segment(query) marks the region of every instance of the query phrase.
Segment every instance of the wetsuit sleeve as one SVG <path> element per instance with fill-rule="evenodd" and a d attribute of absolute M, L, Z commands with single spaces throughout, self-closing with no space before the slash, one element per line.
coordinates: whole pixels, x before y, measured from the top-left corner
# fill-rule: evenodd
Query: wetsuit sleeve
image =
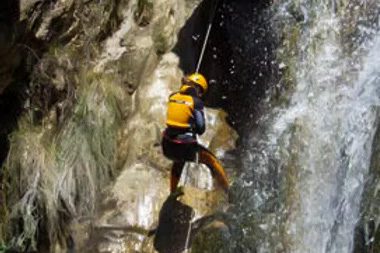
<path fill-rule="evenodd" d="M 202 135 L 205 131 L 205 123 L 204 108 L 203 101 L 198 98 L 194 98 L 194 104 L 195 102 L 194 109 L 194 117 L 195 129 L 194 129 L 197 134 Z"/>

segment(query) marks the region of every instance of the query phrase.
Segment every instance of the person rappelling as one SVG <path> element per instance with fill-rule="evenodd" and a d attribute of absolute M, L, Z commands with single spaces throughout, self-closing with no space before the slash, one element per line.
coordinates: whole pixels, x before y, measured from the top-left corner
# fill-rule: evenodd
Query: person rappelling
<path fill-rule="evenodd" d="M 203 99 L 208 90 L 208 83 L 206 79 L 199 71 L 205 51 L 219 0 L 215 0 L 213 10 L 195 72 L 182 78 L 181 85 L 178 91 L 169 95 L 167 107 L 166 129 L 164 130 L 161 144 L 164 155 L 168 158 L 173 161 L 170 178 L 170 194 L 164 203 L 160 212 L 158 226 L 154 231 L 155 237 L 154 242 L 154 246 L 157 251 L 161 253 L 172 253 L 187 252 L 191 246 L 192 239 L 200 228 L 207 223 L 202 222 L 192 221 L 195 214 L 193 208 L 176 199 L 184 194 L 181 188 L 177 188 L 184 168 L 185 164 L 189 162 L 193 162 L 205 164 L 210 170 L 212 175 L 217 181 L 219 186 L 228 194 L 229 184 L 227 176 L 223 167 L 214 154 L 205 147 L 198 143 L 197 137 L 205 133 L 206 127 Z M 212 221 L 215 217 L 204 217 L 198 221 L 207 220 Z"/>
<path fill-rule="evenodd" d="M 216 11 L 218 6 L 219 0 L 215 0 L 213 10 L 211 14 L 203 44 L 196 68 L 195 73 L 185 76 L 182 80 L 182 84 L 178 92 L 173 93 L 169 97 L 167 112 L 166 128 L 163 134 L 162 143 L 163 154 L 174 162 L 171 169 L 170 192 L 173 193 L 176 189 L 180 179 L 184 166 L 186 162 L 199 162 L 205 164 L 210 170 L 212 175 L 218 182 L 224 191 L 228 192 L 229 186 L 227 177 L 224 169 L 213 153 L 203 146 L 198 143 L 197 139 L 197 135 L 202 135 L 205 131 L 205 117 L 203 111 L 204 107 L 202 99 L 208 90 L 208 83 L 206 79 L 199 71 L 206 48 Z"/>
<path fill-rule="evenodd" d="M 208 84 L 206 78 L 199 73 L 195 73 L 182 78 L 182 85 L 178 91 L 170 95 L 168 103 L 167 112 L 166 128 L 163 134 L 162 143 L 163 154 L 174 162 L 171 169 L 170 192 L 172 193 L 175 191 L 179 182 L 183 168 L 186 162 L 193 162 L 198 161 L 206 165 L 210 170 L 212 175 L 218 182 L 222 189 L 227 192 L 229 187 L 227 176 L 221 164 L 215 156 L 205 147 L 198 143 L 197 139 L 197 135 L 201 135 L 205 132 L 206 126 L 205 127 L 204 105 L 202 99 L 208 89 Z"/>

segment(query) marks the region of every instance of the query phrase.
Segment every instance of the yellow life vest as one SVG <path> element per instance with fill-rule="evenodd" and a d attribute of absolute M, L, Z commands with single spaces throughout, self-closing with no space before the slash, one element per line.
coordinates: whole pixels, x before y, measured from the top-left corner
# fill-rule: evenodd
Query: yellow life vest
<path fill-rule="evenodd" d="M 179 128 L 191 128 L 190 121 L 193 116 L 194 106 L 194 100 L 190 95 L 182 94 L 178 92 L 173 94 L 169 98 L 167 113 L 167 120 L 166 122 L 167 126 Z"/>

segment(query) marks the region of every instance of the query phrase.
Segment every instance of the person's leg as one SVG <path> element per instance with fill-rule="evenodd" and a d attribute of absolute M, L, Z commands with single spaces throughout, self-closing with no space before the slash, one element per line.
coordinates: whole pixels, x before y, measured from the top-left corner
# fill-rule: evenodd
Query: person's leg
<path fill-rule="evenodd" d="M 181 161 L 174 162 L 171 169 L 171 173 L 170 188 L 170 192 L 173 193 L 176 189 L 180 179 L 181 175 L 185 162 Z"/>
<path fill-rule="evenodd" d="M 172 194 L 176 189 L 180 179 L 182 171 L 186 161 L 193 161 L 197 150 L 197 145 L 196 141 L 190 141 L 193 139 L 186 140 L 182 140 L 182 142 L 175 141 L 166 137 L 164 137 L 162 141 L 162 146 L 163 152 L 166 157 L 170 159 L 174 162 L 171 169 L 170 190 Z"/>
<path fill-rule="evenodd" d="M 199 158 L 199 162 L 204 164 L 207 165 L 209 169 L 210 169 L 212 174 L 225 191 L 228 191 L 229 186 L 227 177 L 224 169 L 220 163 L 214 155 L 208 150 L 204 147 L 200 145 L 198 145 L 199 151 L 198 149 Z"/>

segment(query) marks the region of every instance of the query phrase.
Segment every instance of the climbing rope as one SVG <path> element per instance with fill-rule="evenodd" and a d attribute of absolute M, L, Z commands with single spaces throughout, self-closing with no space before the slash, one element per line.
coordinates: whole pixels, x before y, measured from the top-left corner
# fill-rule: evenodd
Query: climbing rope
<path fill-rule="evenodd" d="M 187 233 L 185 245 L 185 252 L 183 253 L 187 253 L 189 249 L 189 245 L 191 234 L 191 232 L 192 224 L 193 216 L 191 220 L 190 220 Z"/>
<path fill-rule="evenodd" d="M 185 249 L 184 253 L 187 253 L 188 251 L 189 245 L 191 234 L 191 230 L 193 219 L 193 217 L 192 217 L 189 222 L 188 230 L 187 231 L 185 245 Z M 190 162 L 186 162 L 185 172 L 184 186 L 190 182 L 190 176 L 189 172 L 190 168 L 191 167 Z"/>
<path fill-rule="evenodd" d="M 195 72 L 198 73 L 202 62 L 207 45 L 209 38 L 209 37 L 212 27 L 216 12 L 218 5 L 220 0 L 214 0 L 215 2 L 214 8 L 212 13 L 211 14 L 207 29 L 206 35 L 204 40 L 202 48 L 197 65 L 196 70 Z"/>
<path fill-rule="evenodd" d="M 197 65 L 196 70 L 195 72 L 198 73 L 202 62 L 207 45 L 215 16 L 219 1 L 220 0 L 216 0 L 213 11 L 211 14 L 207 29 L 205 38 L 203 43 L 202 48 Z M 185 248 L 185 253 L 189 252 L 189 244 L 191 235 L 191 231 L 193 219 L 194 218 L 193 216 L 189 223 L 188 229 L 186 237 Z M 188 184 L 189 177 L 189 173 L 190 163 L 187 163 L 186 172 L 186 176 L 184 182 L 185 186 L 187 182 Z M 199 155 L 197 151 L 195 161 L 197 165 L 198 167 L 199 165 Z M 198 176 L 197 178 L 197 184 L 198 182 Z"/>
<path fill-rule="evenodd" d="M 186 238 L 185 245 L 185 249 L 184 253 L 188 253 L 189 251 L 189 244 L 191 236 L 192 223 L 194 218 L 194 212 L 192 215 L 192 218 L 190 219 L 188 228 Z M 186 185 L 190 180 L 190 176 L 189 171 L 191 166 L 189 162 L 187 162 L 186 165 L 186 172 L 185 176 L 184 185 Z M 199 166 L 199 154 L 197 151 L 196 155 L 195 160 L 196 165 Z M 197 185 L 199 183 L 199 179 L 197 175 L 196 181 Z"/>

